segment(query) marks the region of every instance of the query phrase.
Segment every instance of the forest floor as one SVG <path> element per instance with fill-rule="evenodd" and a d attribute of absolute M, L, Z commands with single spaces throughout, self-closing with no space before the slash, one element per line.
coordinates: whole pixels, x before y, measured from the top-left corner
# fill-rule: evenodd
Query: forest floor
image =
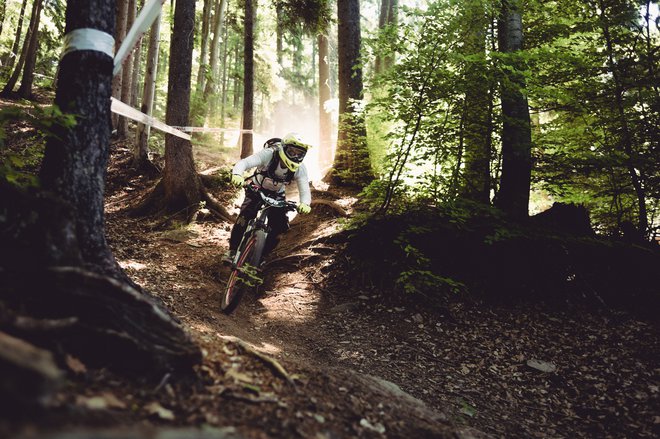
<path fill-rule="evenodd" d="M 296 217 L 266 266 L 264 284 L 255 294 L 247 295 L 235 313 L 227 317 L 218 308 L 228 271 L 219 261 L 227 247 L 230 225 L 210 218 L 178 227 L 164 226 L 162 219 L 131 218 L 126 212 L 155 181 L 132 176 L 127 168 L 128 149 L 115 143 L 108 179 L 107 208 L 107 237 L 118 261 L 135 283 L 159 298 L 203 349 L 204 359 L 193 380 L 179 376 L 147 377 L 137 383 L 103 370 L 93 370 L 71 356 L 66 360 L 70 380 L 44 412 L 28 416 L 11 432 L 22 437 L 71 437 L 57 432 L 94 428 L 96 437 L 135 437 L 137 431 L 147 431 L 140 437 L 293 437 L 316 438 L 369 437 L 615 437 L 660 437 L 660 340 L 657 326 L 613 310 L 555 309 L 537 306 L 493 307 L 471 300 L 457 300 L 441 311 L 404 296 L 371 288 L 358 288 L 342 271 L 342 243 L 326 239 L 342 229 L 343 219 L 327 206 L 316 206 L 310 215 Z M 338 203 L 350 213 L 358 208 L 355 194 L 318 187 L 313 195 Z M 234 212 L 238 211 L 235 191 L 226 190 L 214 193 Z"/>

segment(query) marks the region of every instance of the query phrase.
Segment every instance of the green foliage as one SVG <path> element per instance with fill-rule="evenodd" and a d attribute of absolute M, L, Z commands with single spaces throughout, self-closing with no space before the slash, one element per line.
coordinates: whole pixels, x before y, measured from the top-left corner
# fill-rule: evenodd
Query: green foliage
<path fill-rule="evenodd" d="M 38 185 L 38 180 L 36 176 L 36 168 L 40 163 L 43 156 L 45 142 L 48 137 L 55 136 L 55 132 L 58 127 L 70 127 L 75 125 L 75 116 L 63 114 L 57 106 L 41 107 L 34 105 L 28 110 L 18 106 L 7 107 L 0 110 L 0 180 L 16 186 L 25 187 Z M 27 146 L 20 148 L 9 148 L 5 145 L 7 124 L 19 126 L 28 131 Z"/>
<path fill-rule="evenodd" d="M 309 35 L 315 36 L 326 31 L 332 21 L 333 12 L 331 8 L 331 3 L 327 0 L 280 0 L 275 2 L 275 6 L 281 10 L 281 25 L 288 31 L 295 33 L 305 33 Z"/>
<path fill-rule="evenodd" d="M 465 140 L 473 130 L 464 120 L 467 92 L 486 82 L 493 94 L 491 178 L 496 181 L 500 174 L 500 131 L 499 88 L 512 78 L 529 98 L 533 121 L 534 188 L 545 191 L 553 201 L 586 204 L 597 230 L 615 235 L 625 220 L 640 223 L 640 192 L 634 188 L 631 173 L 637 174 L 650 220 L 660 217 L 660 173 L 656 170 L 660 159 L 660 100 L 657 71 L 660 36 L 653 15 L 648 20 L 644 15 L 649 4 L 632 1 L 604 2 L 605 10 L 598 4 L 568 0 L 549 2 L 532 1 L 524 4 L 523 17 L 526 50 L 504 54 L 497 52 L 496 21 L 500 3 L 488 0 L 466 1 L 436 0 L 423 9 L 401 7 L 399 28 L 387 28 L 368 42 L 371 52 L 382 56 L 397 53 L 397 64 L 371 79 L 370 90 L 372 100 L 366 111 L 371 143 L 388 152 L 378 166 L 383 179 L 367 189 L 371 204 L 382 208 L 397 211 L 411 197 L 438 204 L 458 198 L 465 173 Z M 475 10 L 482 10 L 491 20 L 489 31 L 484 37 L 486 51 L 472 53 L 468 47 L 475 20 L 466 20 Z M 467 75 L 476 65 L 477 75 Z"/>
<path fill-rule="evenodd" d="M 636 2 L 604 2 L 605 10 L 595 10 L 591 4 L 563 0 L 552 4 L 531 3 L 530 18 L 534 16 L 530 34 L 533 46 L 528 52 L 529 62 L 535 74 L 528 82 L 533 104 L 541 114 L 541 124 L 534 134 L 537 147 L 537 166 L 534 180 L 558 201 L 583 203 L 588 207 L 597 229 L 615 235 L 625 220 L 638 223 L 639 201 L 630 177 L 630 167 L 634 167 L 647 195 L 646 205 L 650 218 L 657 217 L 660 188 L 657 169 L 660 159 L 658 144 L 660 137 L 660 96 L 657 92 L 657 75 L 650 63 L 657 63 L 657 54 L 660 47 L 660 36 L 655 25 L 644 18 Z M 607 33 L 610 37 L 610 47 L 604 41 Z M 623 90 L 620 101 L 617 96 Z"/>

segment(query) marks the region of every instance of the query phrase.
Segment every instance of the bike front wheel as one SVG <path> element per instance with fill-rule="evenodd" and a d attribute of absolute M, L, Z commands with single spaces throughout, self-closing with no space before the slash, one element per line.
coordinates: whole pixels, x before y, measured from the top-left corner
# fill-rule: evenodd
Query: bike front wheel
<path fill-rule="evenodd" d="M 242 269 L 246 264 L 250 264 L 252 262 L 254 255 L 256 240 L 254 234 L 246 243 L 235 266 L 232 270 L 228 279 L 226 288 L 222 296 L 221 305 L 221 310 L 226 314 L 232 313 L 238 305 L 247 287 L 242 281 Z"/>

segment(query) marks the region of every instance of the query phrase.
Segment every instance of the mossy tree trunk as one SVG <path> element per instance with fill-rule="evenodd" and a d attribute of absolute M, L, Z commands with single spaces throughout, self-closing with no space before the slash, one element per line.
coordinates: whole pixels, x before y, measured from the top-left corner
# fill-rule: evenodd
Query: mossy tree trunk
<path fill-rule="evenodd" d="M 489 77 L 486 62 L 486 36 L 489 23 L 489 19 L 484 8 L 483 0 L 477 0 L 465 3 L 462 19 L 464 34 L 464 53 L 465 103 L 463 112 L 464 132 L 464 161 L 465 165 L 461 190 L 462 198 L 486 204 L 490 203 L 490 173 L 492 121 L 492 98 Z"/>
<path fill-rule="evenodd" d="M 372 180 L 373 176 L 366 139 L 366 128 L 362 106 L 363 93 L 362 70 L 360 66 L 361 33 L 360 28 L 360 9 L 358 0 L 338 0 L 337 5 L 338 28 L 339 98 L 339 124 L 333 177 L 338 184 L 364 186 Z"/>
<path fill-rule="evenodd" d="M 327 103 L 331 98 L 329 57 L 328 42 L 328 36 L 321 34 L 317 36 L 318 44 L 319 94 L 319 145 L 320 149 L 319 154 L 321 166 L 326 167 L 332 163 L 332 148 L 331 133 L 332 125 L 331 114 L 327 111 L 325 107 Z"/>
<path fill-rule="evenodd" d="M 531 127 L 528 103 L 525 91 L 525 84 L 523 72 L 524 68 L 522 60 L 515 55 L 523 48 L 523 38 L 522 15 L 519 6 L 521 0 L 502 0 L 502 10 L 498 27 L 499 51 L 506 55 L 506 66 L 504 70 L 506 77 L 502 82 L 501 87 L 502 116 L 503 120 L 502 137 L 502 170 L 499 191 L 496 198 L 496 205 L 512 217 L 521 218 L 527 217 L 531 184 L 532 159 L 531 154 Z"/>

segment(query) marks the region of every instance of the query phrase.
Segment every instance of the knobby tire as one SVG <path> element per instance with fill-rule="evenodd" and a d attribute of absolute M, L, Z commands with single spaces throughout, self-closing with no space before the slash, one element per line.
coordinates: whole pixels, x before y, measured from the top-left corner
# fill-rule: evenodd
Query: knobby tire
<path fill-rule="evenodd" d="M 252 236 L 246 244 L 237 262 L 235 267 L 230 274 L 224 294 L 222 296 L 221 309 L 225 314 L 229 314 L 233 312 L 239 304 L 247 286 L 241 282 L 240 283 L 241 270 L 246 261 L 250 264 L 253 259 L 255 245 L 257 241 L 255 236 Z"/>

